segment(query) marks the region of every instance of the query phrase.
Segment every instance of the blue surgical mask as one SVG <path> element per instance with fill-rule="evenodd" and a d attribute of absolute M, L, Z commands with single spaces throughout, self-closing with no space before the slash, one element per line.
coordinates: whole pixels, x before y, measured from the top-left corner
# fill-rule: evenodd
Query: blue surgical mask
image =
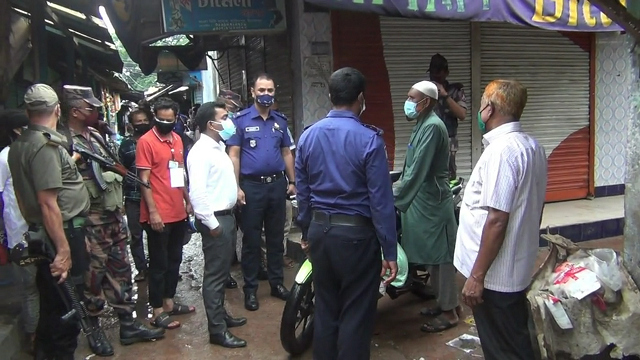
<path fill-rule="evenodd" d="M 406 100 L 404 106 L 404 110 L 405 114 L 409 119 L 413 120 L 417 118 L 419 114 L 416 108 L 417 108 L 417 103 L 413 102 L 409 100 Z"/>
<path fill-rule="evenodd" d="M 269 107 L 273 105 L 274 103 L 274 96 L 269 94 L 264 94 L 262 95 L 258 95 L 256 98 L 256 102 L 260 105 L 265 107 Z"/>
<path fill-rule="evenodd" d="M 217 123 L 222 125 L 222 130 L 213 129 L 219 133 L 223 141 L 226 141 L 234 135 L 236 131 L 236 127 L 232 120 L 227 118 L 221 121 L 214 121 L 214 123 Z"/>

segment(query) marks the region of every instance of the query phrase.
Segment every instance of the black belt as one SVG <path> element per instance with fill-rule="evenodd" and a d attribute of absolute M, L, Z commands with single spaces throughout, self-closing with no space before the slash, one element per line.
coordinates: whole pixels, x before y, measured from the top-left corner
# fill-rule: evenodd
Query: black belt
<path fill-rule="evenodd" d="M 231 215 L 234 213 L 234 209 L 230 209 L 226 210 L 216 211 L 214 213 L 214 216 L 218 217 L 219 216 L 224 216 Z"/>
<path fill-rule="evenodd" d="M 313 222 L 332 225 L 355 226 L 371 226 L 372 222 L 371 218 L 366 217 L 358 215 L 329 214 L 323 212 L 317 211 L 313 211 L 312 220 Z"/>
<path fill-rule="evenodd" d="M 241 180 L 247 180 L 260 183 L 267 184 L 271 183 L 283 177 L 284 177 L 284 172 L 279 172 L 279 173 L 268 175 L 261 176 L 257 175 L 241 175 Z"/>
<path fill-rule="evenodd" d="M 63 221 L 62 226 L 63 224 L 63 229 L 68 230 L 80 228 L 84 227 L 86 223 L 87 218 L 83 217 L 75 217 L 71 219 L 66 221 Z M 29 231 L 39 231 L 40 227 L 41 228 L 45 226 L 42 224 L 35 224 L 31 223 L 33 224 L 29 224 Z"/>

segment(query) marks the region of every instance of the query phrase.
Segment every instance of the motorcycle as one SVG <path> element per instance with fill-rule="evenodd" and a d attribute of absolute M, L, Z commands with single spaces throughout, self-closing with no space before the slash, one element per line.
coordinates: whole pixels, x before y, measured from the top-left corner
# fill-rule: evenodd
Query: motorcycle
<path fill-rule="evenodd" d="M 294 282 L 284 308 L 281 322 L 280 333 L 281 343 L 284 349 L 292 356 L 300 355 L 310 348 L 313 339 L 314 307 L 313 266 L 308 258 L 302 264 L 296 274 Z M 423 299 L 433 299 L 435 295 L 428 284 L 429 276 L 424 266 L 415 266 L 398 262 L 399 272 L 409 273 L 404 284 L 397 285 L 397 280 L 385 288 L 385 292 L 391 299 L 395 299 L 407 293 L 411 293 Z M 458 222 L 463 179 L 459 178 L 450 182 L 453 197 L 456 220 Z M 399 252 L 401 250 L 402 229 L 400 219 L 400 213 L 396 208 L 396 227 Z M 398 182 L 401 175 L 401 171 L 390 171 L 392 183 Z M 381 292 L 380 298 L 384 296 Z"/>

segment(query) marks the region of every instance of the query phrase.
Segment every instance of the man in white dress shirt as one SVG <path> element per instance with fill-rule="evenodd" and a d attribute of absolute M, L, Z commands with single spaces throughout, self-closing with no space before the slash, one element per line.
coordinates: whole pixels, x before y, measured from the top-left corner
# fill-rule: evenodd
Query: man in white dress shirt
<path fill-rule="evenodd" d="M 488 85 L 483 95 L 477 119 L 480 128 L 484 133 L 485 149 L 474 169 L 464 193 L 454 258 L 454 266 L 467 278 L 462 293 L 462 299 L 472 309 L 485 358 L 489 360 L 534 360 L 534 355 L 528 326 L 529 306 L 526 297 L 526 291 L 530 284 L 539 244 L 539 229 L 544 203 L 547 180 L 547 161 L 544 149 L 534 138 L 523 132 L 519 120 L 527 101 L 527 90 L 518 81 L 496 80 Z"/>
<path fill-rule="evenodd" d="M 190 182 L 189 193 L 196 219 L 196 229 L 201 233 L 204 257 L 203 298 L 208 320 L 208 328 L 210 336 L 210 343 L 229 348 L 245 347 L 247 343 L 229 332 L 228 328 L 246 325 L 246 318 L 232 318 L 224 309 L 225 287 L 233 257 L 233 242 L 236 232 L 236 222 L 233 211 L 237 201 L 238 187 L 232 162 L 225 150 L 224 142 L 235 133 L 235 127 L 228 115 L 224 103 L 209 102 L 202 105 L 196 114 L 195 121 L 201 135 L 199 139 L 192 148 L 187 159 L 187 163 Z"/>

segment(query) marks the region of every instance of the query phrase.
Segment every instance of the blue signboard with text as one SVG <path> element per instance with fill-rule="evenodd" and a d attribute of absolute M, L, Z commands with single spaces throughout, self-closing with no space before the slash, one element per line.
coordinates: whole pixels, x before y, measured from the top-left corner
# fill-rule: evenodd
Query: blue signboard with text
<path fill-rule="evenodd" d="M 162 0 L 163 20 L 164 32 L 173 34 L 230 33 L 236 32 L 246 34 L 282 31 L 286 29 L 285 10 L 284 0 Z"/>

